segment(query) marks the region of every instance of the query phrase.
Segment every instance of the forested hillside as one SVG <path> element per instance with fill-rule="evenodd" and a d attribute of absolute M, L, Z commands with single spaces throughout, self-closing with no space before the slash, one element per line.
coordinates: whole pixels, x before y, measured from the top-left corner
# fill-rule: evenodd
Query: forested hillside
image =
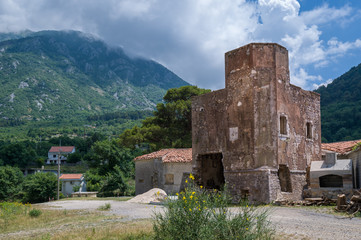
<path fill-rule="evenodd" d="M 330 142 L 361 139 L 361 64 L 356 67 L 351 68 L 349 71 L 336 79 L 330 85 L 320 87 L 315 91 L 321 94 L 321 108 L 322 130 L 322 136 L 323 142 Z"/>
<path fill-rule="evenodd" d="M 82 115 L 97 114 L 122 110 L 153 110 L 158 102 L 160 102 L 167 89 L 181 86 L 190 85 L 161 65 L 153 61 L 139 58 L 129 58 L 121 48 L 114 48 L 91 36 L 76 31 L 43 31 L 35 33 L 23 33 L 24 37 L 14 34 L 2 35 L 2 39 L 12 39 L 0 42 L 0 81 L 1 85 L 0 94 L 0 117 L 4 119 L 23 120 L 33 120 L 68 118 L 75 115 Z"/>

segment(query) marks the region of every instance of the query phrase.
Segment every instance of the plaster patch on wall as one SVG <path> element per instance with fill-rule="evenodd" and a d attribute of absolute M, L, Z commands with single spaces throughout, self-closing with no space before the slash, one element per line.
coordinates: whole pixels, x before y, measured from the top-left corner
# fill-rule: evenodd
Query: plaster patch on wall
<path fill-rule="evenodd" d="M 242 105 L 242 102 L 240 100 L 237 104 L 238 107 Z"/>
<path fill-rule="evenodd" d="M 231 127 L 233 128 L 229 128 L 229 138 L 231 142 L 233 142 L 237 140 L 238 138 L 238 127 Z"/>

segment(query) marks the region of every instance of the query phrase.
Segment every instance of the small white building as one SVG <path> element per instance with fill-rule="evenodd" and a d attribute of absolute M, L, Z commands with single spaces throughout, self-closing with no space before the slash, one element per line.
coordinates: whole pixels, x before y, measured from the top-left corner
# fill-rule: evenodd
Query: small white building
<path fill-rule="evenodd" d="M 48 153 L 48 158 L 46 163 L 49 164 L 57 164 L 58 162 L 57 163 L 60 153 L 60 164 L 66 163 L 67 157 L 69 154 L 74 153 L 75 153 L 75 146 L 52 146 Z"/>
<path fill-rule="evenodd" d="M 86 192 L 86 185 L 85 180 L 83 174 L 63 174 L 60 176 L 60 180 L 62 183 L 62 192 L 64 196 L 70 196 L 73 192 L 74 194 L 74 188 L 75 186 L 79 186 L 79 190 L 76 192 Z"/>
<path fill-rule="evenodd" d="M 180 191 L 183 173 L 190 173 L 192 169 L 192 151 L 191 147 L 186 149 L 164 149 L 148 154 L 140 156 L 134 159 L 135 163 L 135 167 L 136 195 L 144 193 L 153 188 L 161 188 L 168 194 L 173 194 Z"/>
<path fill-rule="evenodd" d="M 361 188 L 361 140 L 351 140 L 353 141 L 348 141 L 329 143 L 322 143 L 322 156 L 324 159 L 325 154 L 329 152 L 332 152 L 337 153 L 337 158 L 340 159 L 350 159 L 352 160 L 353 170 L 353 188 L 357 189 Z"/>

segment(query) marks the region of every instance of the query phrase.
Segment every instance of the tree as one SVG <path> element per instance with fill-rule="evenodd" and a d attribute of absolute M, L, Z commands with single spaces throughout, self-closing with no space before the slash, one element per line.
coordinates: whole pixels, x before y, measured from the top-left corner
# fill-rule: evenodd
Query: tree
<path fill-rule="evenodd" d="M 119 166 L 115 166 L 113 172 L 109 173 L 108 174 L 105 180 L 102 184 L 102 186 L 99 192 L 99 196 L 108 197 L 117 195 L 121 195 L 121 196 L 125 195 L 129 195 L 129 187 L 127 183 L 127 179 L 124 175 L 122 171 Z"/>
<path fill-rule="evenodd" d="M 21 172 L 19 168 L 15 167 L 7 166 L 3 166 L 1 167 L 0 168 L 0 200 L 3 201 L 15 201 L 18 195 L 21 190 L 21 185 L 24 179 L 23 173 Z"/>
<path fill-rule="evenodd" d="M 23 190 L 25 194 L 24 200 L 25 202 L 36 203 L 45 202 L 49 200 L 49 198 L 55 198 L 57 194 L 57 178 L 55 174 L 51 173 L 45 173 L 39 172 L 41 173 L 37 173 L 30 175 L 28 175 L 25 179 L 23 186 Z"/>
<path fill-rule="evenodd" d="M 69 154 L 67 157 L 67 162 L 70 163 L 75 163 L 80 162 L 82 157 L 80 153 L 78 152 L 74 152 L 76 153 Z"/>
<path fill-rule="evenodd" d="M 91 153 L 86 156 L 86 159 L 91 167 L 100 169 L 98 170 L 99 175 L 105 175 L 109 172 L 114 170 L 115 166 L 119 166 L 120 169 L 127 177 L 130 176 L 133 169 L 134 168 L 132 160 L 134 156 L 130 150 L 125 148 L 120 147 L 120 146 L 116 140 L 112 140 L 110 141 L 106 140 L 104 141 L 98 141 L 92 146 Z"/>
<path fill-rule="evenodd" d="M 3 161 L 4 166 L 5 165 L 16 166 L 22 168 L 27 167 L 30 162 L 34 161 L 36 157 L 36 153 L 35 151 L 29 142 L 18 142 L 16 143 L 11 143 L 3 146 L 0 150 L 0 157 Z"/>
<path fill-rule="evenodd" d="M 120 136 L 120 143 L 125 146 L 132 148 L 135 148 L 147 144 L 152 151 L 169 147 L 191 147 L 191 98 L 211 91 L 209 90 L 199 88 L 195 86 L 182 86 L 184 87 L 169 89 L 163 98 L 164 102 L 158 104 L 154 113 L 154 116 L 146 118 L 143 122 L 141 127 L 134 127 L 133 129 L 127 130 Z"/>

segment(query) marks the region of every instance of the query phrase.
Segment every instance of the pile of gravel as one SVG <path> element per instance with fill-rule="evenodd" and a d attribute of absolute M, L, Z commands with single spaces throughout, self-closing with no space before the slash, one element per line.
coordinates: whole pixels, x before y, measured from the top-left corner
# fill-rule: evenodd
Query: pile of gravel
<path fill-rule="evenodd" d="M 137 196 L 127 201 L 127 202 L 136 203 L 160 203 L 164 201 L 166 199 L 167 195 L 165 191 L 161 189 L 157 188 L 153 188 L 145 193 L 137 195 Z"/>

